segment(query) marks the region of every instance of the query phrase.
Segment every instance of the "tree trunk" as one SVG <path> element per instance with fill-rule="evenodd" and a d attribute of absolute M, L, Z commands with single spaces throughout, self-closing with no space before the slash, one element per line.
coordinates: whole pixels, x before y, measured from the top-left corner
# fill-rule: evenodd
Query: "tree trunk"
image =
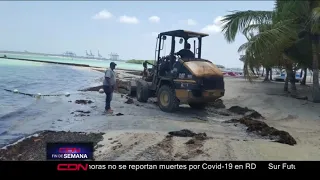
<path fill-rule="evenodd" d="M 317 54 L 319 47 L 319 40 L 317 35 L 314 35 L 312 38 L 312 47 L 313 63 L 312 62 L 313 68 L 313 93 L 312 91 L 313 102 L 320 102 L 320 97 L 319 80 L 319 71 L 318 52 Z"/>
<path fill-rule="evenodd" d="M 269 80 L 272 81 L 272 68 L 270 68 L 270 76 Z"/>
<path fill-rule="evenodd" d="M 269 81 L 269 72 L 270 72 L 268 67 L 267 69 L 266 67 L 266 75 L 264 81 Z"/>
<path fill-rule="evenodd" d="M 291 66 L 289 62 L 288 64 L 288 59 L 286 55 L 285 56 L 285 52 L 282 56 L 283 59 L 285 63 L 284 65 L 286 74 L 285 78 L 284 89 L 285 92 L 288 92 L 289 76 L 290 77 L 288 73 L 288 69 L 289 70 L 291 69 L 292 71 L 292 64 Z M 282 71 L 281 72 L 282 74 Z"/>
<path fill-rule="evenodd" d="M 307 69 L 308 68 L 304 68 L 303 71 L 300 72 L 304 72 L 303 77 L 301 81 L 301 85 L 306 85 Z"/>
<path fill-rule="evenodd" d="M 297 88 L 296 90 L 295 79 L 295 73 L 292 69 L 292 67 L 291 67 L 287 69 L 287 75 L 288 79 L 290 82 L 290 90 L 291 94 L 295 95 L 296 93 Z"/>
<path fill-rule="evenodd" d="M 289 80 L 288 76 L 286 76 L 284 86 L 284 91 L 287 92 L 288 92 L 288 84 Z"/>
<path fill-rule="evenodd" d="M 300 78 L 301 78 L 303 74 L 303 70 L 301 68 L 300 74 Z"/>
<path fill-rule="evenodd" d="M 291 71 L 292 73 L 291 74 L 291 78 L 290 82 L 291 86 L 291 90 L 295 92 L 297 91 L 296 84 L 295 85 L 296 81 L 296 71 Z"/>
<path fill-rule="evenodd" d="M 250 67 L 250 69 L 254 76 L 255 74 L 256 76 L 256 73 L 253 67 Z"/>
<path fill-rule="evenodd" d="M 256 68 L 257 76 L 260 76 L 260 72 L 259 68 Z"/>
<path fill-rule="evenodd" d="M 264 75 L 264 70 L 265 68 L 263 66 L 263 70 L 261 76 L 262 78 Z"/>

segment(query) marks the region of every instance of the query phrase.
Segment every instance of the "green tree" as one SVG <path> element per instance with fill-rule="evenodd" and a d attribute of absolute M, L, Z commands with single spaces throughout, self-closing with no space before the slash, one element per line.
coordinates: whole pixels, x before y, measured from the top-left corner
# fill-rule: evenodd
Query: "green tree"
<path fill-rule="evenodd" d="M 319 83 L 319 62 L 318 58 L 319 46 L 319 30 L 320 10 L 319 1 L 299 1 L 295 0 L 285 1 L 281 1 L 277 0 L 273 11 L 235 11 L 225 17 L 222 21 L 224 25 L 222 30 L 226 40 L 230 43 L 234 41 L 237 34 L 242 32 L 249 40 L 238 49 L 245 52 L 244 69 L 244 74 L 248 75 L 251 69 L 262 66 L 266 68 L 266 74 L 273 67 L 286 68 L 288 80 L 291 82 L 291 88 L 292 92 L 296 92 L 295 81 L 295 72 L 297 68 L 304 67 L 310 67 L 312 64 L 313 76 L 313 98 L 314 102 L 320 102 Z M 284 90 L 288 89 L 285 84 Z M 312 58 L 312 63 L 309 62 Z"/>

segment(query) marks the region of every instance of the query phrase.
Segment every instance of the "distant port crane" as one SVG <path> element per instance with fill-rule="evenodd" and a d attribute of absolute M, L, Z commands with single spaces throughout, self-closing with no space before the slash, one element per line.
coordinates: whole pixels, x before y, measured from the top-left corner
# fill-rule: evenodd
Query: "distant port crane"
<path fill-rule="evenodd" d="M 90 54 L 89 54 L 86 49 L 86 56 L 92 58 L 94 58 L 94 56 L 91 51 L 90 49 Z"/>
<path fill-rule="evenodd" d="M 100 54 L 98 49 L 98 56 L 99 58 L 103 58 Z"/>

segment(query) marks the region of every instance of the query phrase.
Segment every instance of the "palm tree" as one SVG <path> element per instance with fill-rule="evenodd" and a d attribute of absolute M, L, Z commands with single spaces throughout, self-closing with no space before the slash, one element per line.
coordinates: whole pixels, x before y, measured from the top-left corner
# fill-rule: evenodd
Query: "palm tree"
<path fill-rule="evenodd" d="M 308 16 L 309 14 L 309 20 L 307 24 L 306 22 L 306 30 L 309 31 L 308 33 L 312 40 L 312 56 L 313 62 L 312 60 L 313 68 L 313 98 L 315 102 L 320 102 L 320 98 L 319 79 L 319 58 L 318 53 L 320 49 L 319 48 L 319 42 L 320 34 L 319 36 L 320 30 L 320 2 L 318 1 L 313 1 L 309 0 L 309 1 L 304 2 L 309 4 L 309 8 L 307 5 L 305 9 Z"/>
<path fill-rule="evenodd" d="M 292 84 L 291 88 L 294 93 L 296 89 L 295 84 L 295 68 L 300 64 L 308 65 L 308 60 L 304 60 L 301 54 L 308 52 L 310 46 L 305 46 L 304 50 L 301 50 L 300 54 L 294 53 L 297 48 L 300 50 L 302 42 L 309 42 L 312 48 L 313 89 L 313 98 L 314 102 L 319 102 L 320 100 L 318 60 L 319 42 L 319 37 L 320 5 L 319 1 L 298 1 L 294 0 L 288 1 L 283 1 L 277 0 L 273 11 L 236 11 L 224 17 L 222 21 L 224 25 L 222 31 L 224 34 L 226 40 L 230 43 L 234 41 L 236 36 L 239 32 L 245 34 L 256 32 L 248 41 L 239 48 L 239 51 L 245 51 L 244 74 L 248 74 L 249 70 L 250 69 L 258 64 L 261 64 L 267 68 L 274 66 L 284 67 L 287 71 L 287 76 Z M 311 38 L 311 42 L 307 40 Z"/>
<path fill-rule="evenodd" d="M 320 29 L 320 1 L 315 1 L 309 0 L 307 1 L 291 1 L 287 3 L 287 10 L 290 14 L 290 16 L 294 17 L 296 21 L 300 28 L 299 31 L 299 38 L 309 42 L 309 45 L 306 45 L 307 48 L 311 48 L 301 54 L 307 55 L 304 57 L 308 57 L 312 56 L 312 60 L 313 82 L 313 89 L 312 94 L 314 102 L 320 102 L 319 76 L 319 41 L 320 35 L 319 37 Z M 303 46 L 298 49 L 304 49 Z M 304 64 L 308 64 L 305 61 Z"/>

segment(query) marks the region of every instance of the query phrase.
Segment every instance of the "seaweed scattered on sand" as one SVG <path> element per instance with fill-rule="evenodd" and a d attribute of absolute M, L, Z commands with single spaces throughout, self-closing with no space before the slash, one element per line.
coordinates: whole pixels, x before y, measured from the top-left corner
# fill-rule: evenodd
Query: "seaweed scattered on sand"
<path fill-rule="evenodd" d="M 279 130 L 273 127 L 269 127 L 266 123 L 261 121 L 252 119 L 249 117 L 242 117 L 244 118 L 236 119 L 232 119 L 224 122 L 227 123 L 236 123 L 238 122 L 247 126 L 247 131 L 249 132 L 253 132 L 261 136 L 267 137 L 272 140 L 275 139 L 275 142 L 278 142 L 284 144 L 293 145 L 297 144 L 296 140 L 287 132 L 285 131 Z"/>
<path fill-rule="evenodd" d="M 94 102 L 90 100 L 89 100 L 76 100 L 75 103 L 78 104 L 90 104 Z"/>

